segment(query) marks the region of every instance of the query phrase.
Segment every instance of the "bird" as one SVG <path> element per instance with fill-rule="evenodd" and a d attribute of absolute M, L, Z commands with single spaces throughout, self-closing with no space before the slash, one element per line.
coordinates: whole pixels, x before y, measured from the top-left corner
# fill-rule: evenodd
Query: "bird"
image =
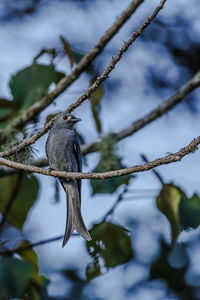
<path fill-rule="evenodd" d="M 79 140 L 77 136 L 74 131 L 74 125 L 82 119 L 77 118 L 73 115 L 69 113 L 60 113 L 56 118 L 50 130 L 47 140 L 45 148 L 47 157 L 49 162 L 50 169 L 69 172 L 82 172 L 82 157 Z M 67 214 L 65 231 L 62 246 L 64 247 L 68 241 L 74 229 L 85 239 L 88 241 L 92 240 L 90 234 L 85 226 L 81 212 L 81 179 L 76 179 L 58 178 L 66 194 L 67 210 Z"/>

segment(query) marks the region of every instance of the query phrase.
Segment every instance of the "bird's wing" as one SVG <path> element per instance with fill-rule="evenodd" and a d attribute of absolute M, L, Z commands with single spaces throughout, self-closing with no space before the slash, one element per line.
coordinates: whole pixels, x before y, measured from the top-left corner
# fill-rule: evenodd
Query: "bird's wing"
<path fill-rule="evenodd" d="M 77 163 L 78 168 L 78 172 L 82 172 L 82 155 L 80 146 L 79 141 L 77 136 L 75 134 L 74 139 L 74 151 Z M 78 184 L 79 193 L 80 205 L 81 203 L 81 179 L 79 179 L 77 180 Z"/>

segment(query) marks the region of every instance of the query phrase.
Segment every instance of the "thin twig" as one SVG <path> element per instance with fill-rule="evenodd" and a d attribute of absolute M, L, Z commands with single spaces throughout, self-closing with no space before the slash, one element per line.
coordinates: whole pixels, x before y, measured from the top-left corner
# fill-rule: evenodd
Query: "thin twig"
<path fill-rule="evenodd" d="M 161 184 L 162 186 L 164 183 L 164 181 L 160 173 L 156 170 L 152 169 L 152 171 Z M 144 154 L 141 154 L 141 158 L 142 158 L 144 162 L 148 163 L 150 161 L 146 158 L 148 157 Z"/>
<path fill-rule="evenodd" d="M 122 26 L 130 17 L 144 0 L 133 0 L 127 8 L 117 19 L 113 24 L 105 33 L 100 39 L 91 51 L 87 53 L 77 65 L 71 73 L 71 74 L 61 79 L 54 90 L 46 95 L 39 101 L 34 104 L 24 113 L 9 124 L 8 127 L 0 131 L 0 141 L 3 142 L 9 134 L 11 132 L 13 132 L 13 129 L 19 129 L 23 127 L 27 122 L 31 120 L 37 115 L 45 108 L 68 87 L 82 74 L 91 63 L 102 51 L 115 34 L 117 33 Z M 40 133 L 44 134 L 46 131 Z"/>
<path fill-rule="evenodd" d="M 124 198 L 122 197 L 127 193 L 128 189 L 128 187 L 129 186 L 125 185 L 123 190 L 119 195 L 117 198 L 117 199 L 113 205 L 105 215 L 102 219 L 102 221 L 105 221 L 109 216 L 113 214 L 116 208 L 119 204 Z"/>
<path fill-rule="evenodd" d="M 34 172 L 40 174 L 46 175 L 47 176 L 60 177 L 71 179 L 101 179 L 101 180 L 110 178 L 117 177 L 133 173 L 136 173 L 150 170 L 158 166 L 163 165 L 169 164 L 175 162 L 181 161 L 182 158 L 190 153 L 194 152 L 197 148 L 200 143 L 200 136 L 191 141 L 186 147 L 182 148 L 177 152 L 154 160 L 150 162 L 145 164 L 137 165 L 127 168 L 107 172 L 99 173 L 88 173 L 70 172 L 50 170 L 40 168 L 29 165 L 25 165 L 21 163 L 17 163 L 12 161 L 10 161 L 4 158 L 0 157 L 0 164 L 5 165 L 5 166 L 22 170 L 29 172 Z"/>
<path fill-rule="evenodd" d="M 0 255 L 11 255 L 15 253 L 19 253 L 20 255 L 20 252 L 28 250 L 34 247 L 38 247 L 38 246 L 53 242 L 59 241 L 59 240 L 63 239 L 63 235 L 60 235 L 56 237 L 43 240 L 33 243 L 11 249 L 2 251 L 0 251 Z M 75 233 L 74 233 L 70 236 L 74 237 L 75 236 L 79 236 L 79 234 Z"/>
<path fill-rule="evenodd" d="M 133 43 L 136 39 L 151 22 L 156 16 L 158 13 L 163 7 L 166 0 L 162 0 L 150 17 L 147 18 L 145 22 L 141 25 L 128 41 L 124 43 L 124 45 L 119 49 L 117 53 L 111 60 L 109 64 L 104 70 L 101 75 L 97 78 L 93 85 L 89 87 L 85 93 L 75 102 L 69 106 L 66 112 L 70 112 L 72 111 L 80 105 L 87 99 L 88 99 L 93 92 L 99 87 L 101 83 L 107 79 L 110 72 L 114 69 L 116 65 L 120 60 L 122 56 L 128 49 Z M 31 144 L 32 144 L 43 135 L 47 132 L 47 131 L 52 125 L 55 119 L 56 118 L 54 118 L 46 124 L 42 130 L 37 132 L 37 133 L 30 138 L 25 140 L 20 144 L 13 148 L 4 152 L 3 155 L 0 152 L 0 156 L 7 156 L 13 153 L 19 152 L 21 149 Z M 4 154 L 7 153 L 6 155 Z"/>

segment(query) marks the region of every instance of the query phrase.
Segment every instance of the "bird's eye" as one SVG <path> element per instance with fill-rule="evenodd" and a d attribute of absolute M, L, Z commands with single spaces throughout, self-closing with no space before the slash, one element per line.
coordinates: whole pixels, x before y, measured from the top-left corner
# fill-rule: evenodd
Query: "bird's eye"
<path fill-rule="evenodd" d="M 63 116 L 63 119 L 66 120 L 68 119 L 68 116 Z"/>

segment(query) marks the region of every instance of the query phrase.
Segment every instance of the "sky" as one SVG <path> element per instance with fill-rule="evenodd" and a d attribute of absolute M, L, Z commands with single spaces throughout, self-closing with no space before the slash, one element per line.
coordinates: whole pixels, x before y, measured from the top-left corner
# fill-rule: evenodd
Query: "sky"
<path fill-rule="evenodd" d="M 82 5 L 78 5 L 72 1 L 42 1 L 36 13 L 8 22 L 0 22 L 0 31 L 1 42 L 0 51 L 0 97 L 12 97 L 8 85 L 11 76 L 21 69 L 31 64 L 34 57 L 43 48 L 60 47 L 59 36 L 64 35 L 73 47 L 86 51 L 90 50 L 107 29 L 128 5 L 130 1 L 104 0 L 88 1 L 87 9 Z M 105 86 L 105 94 L 102 100 L 100 117 L 103 125 L 103 135 L 121 130 L 156 107 L 174 93 L 173 88 L 166 88 L 161 94 L 154 88 L 148 86 L 149 68 L 155 68 L 171 82 L 176 81 L 184 70 L 178 69 L 168 51 L 161 44 L 151 41 L 145 42 L 140 37 L 124 56 L 111 74 L 109 81 Z M 146 127 L 132 137 L 127 138 L 118 144 L 117 150 L 126 166 L 131 166 L 142 162 L 140 154 L 144 153 L 152 160 L 178 150 L 199 135 L 200 127 L 198 114 L 193 114 L 183 105 L 179 105 L 165 116 Z M 158 251 L 155 235 L 161 232 L 169 239 L 170 235 L 169 225 L 164 216 L 160 214 L 155 205 L 154 199 L 148 197 L 137 201 L 124 201 L 116 210 L 114 217 L 117 223 L 126 226 L 129 219 L 141 221 L 138 232 L 134 232 L 134 246 L 137 253 L 143 244 L 143 250 L 140 254 L 143 260 L 147 260 Z M 40 190 L 38 198 L 28 217 L 24 227 L 24 235 L 33 241 L 54 237 L 63 233 L 65 224 L 66 206 L 64 192 L 60 189 L 61 198 L 59 203 L 54 204 L 54 178 L 37 175 L 40 183 Z M 86 264 L 90 262 L 90 258 L 86 253 L 84 241 L 81 237 L 72 237 L 63 250 L 60 241 L 36 248 L 40 261 L 41 272 L 47 273 L 53 281 L 49 289 L 51 295 L 63 295 L 68 288 L 57 271 L 67 266 L 75 266 L 84 268 Z M 200 152 L 195 153 L 184 158 L 182 162 L 157 168 L 168 183 L 172 181 L 178 185 L 183 186 L 187 194 L 191 195 L 195 192 L 200 193 L 199 181 L 200 175 L 198 164 L 200 157 Z M 102 299 L 113 299 L 112 292 L 115 288 L 115 300 L 123 299 L 124 295 L 123 286 L 128 286 L 131 279 L 136 282 L 145 275 L 146 270 L 142 266 L 136 265 L 134 275 L 131 266 L 124 276 L 121 266 L 94 280 L 96 294 L 100 295 Z M 97 60 L 96 64 L 101 72 L 106 66 L 112 57 L 133 32 L 153 10 L 159 1 L 149 0 L 142 5 L 107 46 L 103 54 Z M 199 11 L 195 8 L 198 0 L 177 0 L 167 2 L 164 9 L 159 15 L 166 23 L 178 14 L 188 20 L 191 27 L 185 28 L 193 41 L 199 37 L 200 31 Z M 99 221 L 114 202 L 122 187 L 114 195 L 98 195 L 91 198 L 91 188 L 89 182 L 84 179 L 82 193 L 83 197 L 82 210 L 85 222 L 89 228 L 95 223 Z M 61 111 L 80 96 L 80 92 L 88 88 L 88 79 L 87 75 L 82 75 L 69 89 L 56 99 L 56 105 L 51 105 L 41 114 L 37 127 L 41 128 L 48 114 Z M 90 103 L 87 101 L 74 112 L 83 121 L 76 127 L 89 143 L 97 140 L 101 137 L 96 132 L 90 108 Z M 159 190 L 160 184 L 150 171 L 139 175 L 132 181 L 130 189 L 154 189 Z M 153 295 L 147 287 L 142 289 L 138 289 L 134 299 L 164 299 L 163 290 L 158 288 Z M 38 157 L 45 157 L 45 142 L 48 135 L 44 135 L 35 145 Z M 90 171 L 96 166 L 99 154 L 92 154 L 87 157 L 87 166 L 84 166 L 84 171 Z M 70 67 L 67 59 L 63 59 L 57 62 L 57 69 L 70 74 Z M 183 241 L 188 239 L 188 233 L 182 233 L 179 239 Z M 39 62 L 47 63 L 48 59 L 45 55 Z M 197 111 L 200 107 L 200 103 L 196 102 Z M 199 90 L 194 94 L 199 97 Z M 109 84 L 113 84 L 114 88 L 110 88 Z M 175 26 L 174 31 L 179 30 Z"/>

